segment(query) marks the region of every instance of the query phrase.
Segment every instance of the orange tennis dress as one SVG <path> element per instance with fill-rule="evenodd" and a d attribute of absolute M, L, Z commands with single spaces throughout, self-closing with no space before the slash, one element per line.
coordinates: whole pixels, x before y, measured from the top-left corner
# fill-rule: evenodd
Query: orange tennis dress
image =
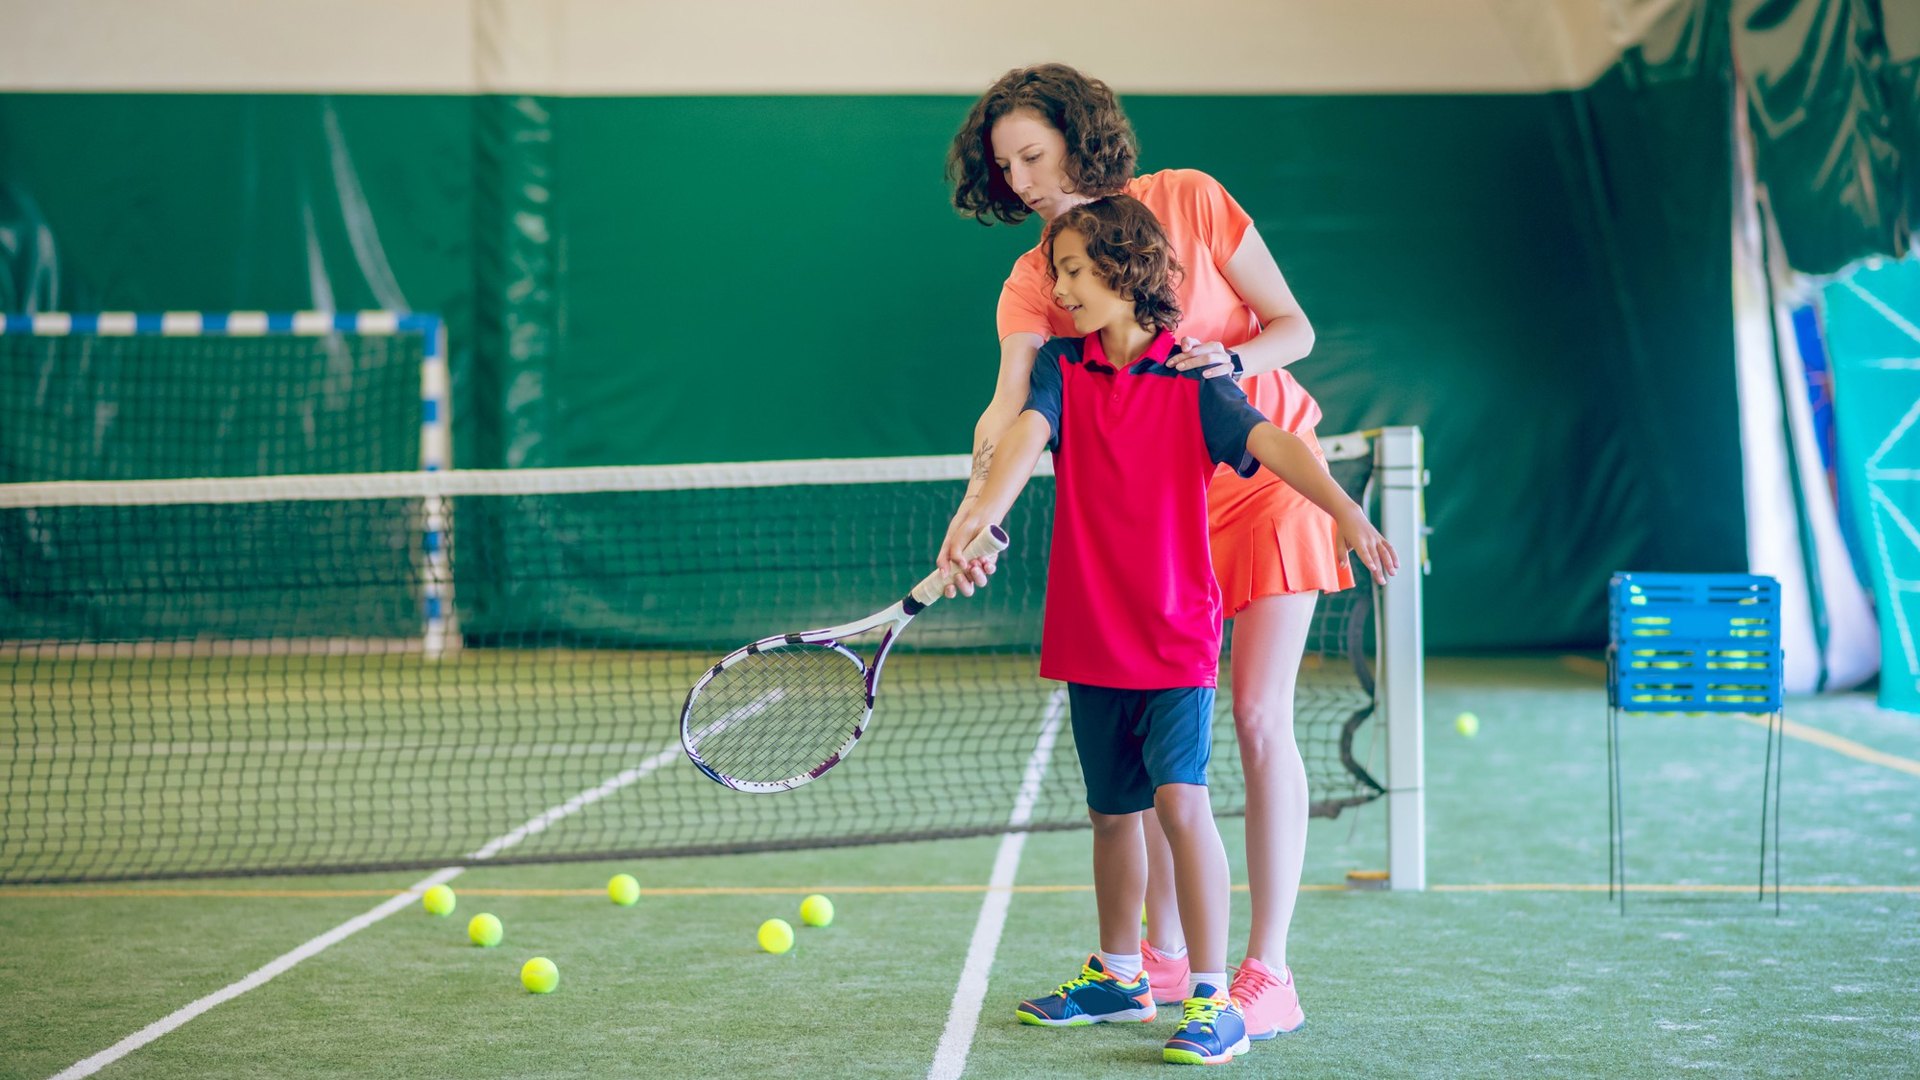
<path fill-rule="evenodd" d="M 1260 597 L 1312 591 L 1339 591 L 1355 584 L 1351 567 L 1340 550 L 1333 518 L 1266 469 L 1247 479 L 1222 466 L 1212 480 L 1208 496 L 1212 562 L 1228 617 Z M 1236 348 L 1260 333 L 1259 319 L 1224 276 L 1223 269 L 1237 250 L 1252 220 L 1215 179 L 1197 170 L 1167 170 L 1131 179 L 1124 190 L 1152 210 L 1168 233 L 1176 256 L 1187 272 L 1174 284 L 1183 315 L 1176 334 Z M 1076 335 L 1070 316 L 1055 304 L 1043 248 L 1039 244 L 1018 258 L 998 300 L 998 336 L 1027 331 L 1045 338 Z M 1244 378 L 1240 385 L 1256 408 L 1272 422 L 1302 439 L 1325 464 L 1314 430 L 1322 415 L 1318 404 L 1290 373 L 1283 369 Z"/>

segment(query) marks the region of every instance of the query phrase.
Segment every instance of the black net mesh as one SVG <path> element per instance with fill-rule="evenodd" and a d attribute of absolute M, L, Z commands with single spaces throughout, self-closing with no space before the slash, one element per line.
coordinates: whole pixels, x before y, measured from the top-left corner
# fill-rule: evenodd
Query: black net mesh
<path fill-rule="evenodd" d="M 499 493 L 369 498 L 356 477 L 323 478 L 339 490 L 231 503 L 196 497 L 164 505 L 16 505 L 0 510 L 0 881 L 17 882 L 444 865 L 482 854 L 502 860 L 548 860 L 767 849 L 992 832 L 1004 829 L 1041 726 L 1064 694 L 1035 675 L 1054 488 L 1036 477 L 1007 522 L 1014 544 L 987 590 L 928 609 L 888 659 L 872 728 L 848 762 L 795 792 L 753 796 L 724 789 L 694 770 L 678 746 L 679 713 L 689 686 L 724 653 L 759 637 L 846 622 L 897 598 L 925 573 L 963 482 L 851 482 L 842 474 L 810 484 L 544 494 L 520 490 L 508 472 Z M 1296 728 L 1321 815 L 1379 794 L 1364 765 L 1372 702 L 1372 602 L 1365 586 L 1323 599 L 1301 674 Z M 1055 750 L 1031 818 L 1036 829 L 1083 826 L 1084 798 L 1069 734 Z M 1233 814 L 1243 802 L 1224 663 L 1212 786 L 1219 811 Z M 424 612 L 436 592 L 450 614 L 445 653 L 431 653 Z M 1371 466 L 1360 459 L 1334 463 L 1340 480 L 1358 494 Z M 138 501 L 145 484 L 125 484 L 118 502 Z"/>

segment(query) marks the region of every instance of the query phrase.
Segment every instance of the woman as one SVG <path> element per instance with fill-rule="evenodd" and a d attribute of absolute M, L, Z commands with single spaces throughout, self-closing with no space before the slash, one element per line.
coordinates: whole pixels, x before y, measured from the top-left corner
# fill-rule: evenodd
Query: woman
<path fill-rule="evenodd" d="M 1124 191 L 1148 206 L 1164 226 L 1187 273 L 1176 289 L 1182 311 L 1180 368 L 1203 368 L 1207 377 L 1240 377 L 1249 398 L 1264 415 L 1320 452 L 1312 431 L 1321 414 L 1317 404 L 1283 368 L 1311 351 L 1314 332 L 1248 215 L 1211 176 L 1188 169 L 1135 176 L 1135 136 L 1109 87 L 1065 65 L 1049 64 L 1009 71 L 976 102 L 950 149 L 948 170 L 957 210 L 982 222 L 1018 223 L 1032 213 L 1046 220 L 1096 197 Z M 1331 518 L 1267 471 L 1245 480 L 1222 468 L 1208 494 L 1213 563 L 1232 628 L 1233 711 L 1246 781 L 1246 841 L 1253 923 L 1245 957 L 1231 990 L 1246 1015 L 1249 1038 L 1265 1038 L 1297 1028 L 1304 1018 L 1286 961 L 1287 933 L 1299 890 L 1308 818 L 1307 774 L 1293 734 L 1293 692 L 1318 594 L 1353 586 L 1353 579 Z M 1049 336 L 1073 334 L 1071 315 L 1054 304 L 1044 255 L 1038 246 L 1017 260 L 999 299 L 1000 368 L 994 397 L 975 427 L 973 476 L 966 499 L 974 500 L 999 440 L 1024 406 L 1034 357 Z M 1148 934 L 1141 951 L 1158 1003 L 1186 997 L 1187 965 L 1167 839 L 1148 814 Z M 957 583 L 963 593 L 985 583 L 985 572 Z"/>

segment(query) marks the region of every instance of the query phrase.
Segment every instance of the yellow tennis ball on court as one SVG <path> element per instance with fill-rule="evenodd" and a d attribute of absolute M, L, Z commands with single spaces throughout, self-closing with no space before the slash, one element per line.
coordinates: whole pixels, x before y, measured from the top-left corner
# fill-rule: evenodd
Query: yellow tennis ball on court
<path fill-rule="evenodd" d="M 612 877 L 608 884 L 608 896 L 615 905 L 629 906 L 637 902 L 641 891 L 637 881 L 633 876 L 623 873 Z"/>
<path fill-rule="evenodd" d="M 1480 726 L 1479 720 L 1473 712 L 1462 712 L 1455 718 L 1455 728 L 1463 736 L 1471 737 L 1477 734 Z"/>
<path fill-rule="evenodd" d="M 501 942 L 503 935 L 503 926 L 496 916 L 488 913 L 483 913 L 473 917 L 468 926 L 469 937 L 473 944 L 482 947 L 493 947 Z"/>
<path fill-rule="evenodd" d="M 820 894 L 814 894 L 806 897 L 800 905 L 800 916 L 805 924 L 815 927 L 824 927 L 830 925 L 834 917 L 834 906 L 829 898 Z"/>
<path fill-rule="evenodd" d="M 775 918 L 765 921 L 758 930 L 758 943 L 763 950 L 776 955 L 788 952 L 794 943 L 794 934 L 791 925 L 784 920 Z"/>
<path fill-rule="evenodd" d="M 521 980 L 526 989 L 535 994 L 543 994 L 551 992 L 557 985 L 559 974 L 556 966 L 549 958 L 537 957 L 527 961 L 521 970 Z"/>
<path fill-rule="evenodd" d="M 456 897 L 454 891 L 444 884 L 432 887 L 423 896 L 424 909 L 429 913 L 438 916 L 446 916 L 452 913 L 456 905 Z"/>

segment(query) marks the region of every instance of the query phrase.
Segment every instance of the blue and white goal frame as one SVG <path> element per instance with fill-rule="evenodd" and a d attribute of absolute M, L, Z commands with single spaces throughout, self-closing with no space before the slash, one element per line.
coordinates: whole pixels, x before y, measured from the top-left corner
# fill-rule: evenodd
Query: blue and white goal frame
<path fill-rule="evenodd" d="M 22 336 L 114 336 L 225 337 L 357 335 L 370 336 L 416 335 L 422 338 L 420 436 L 420 470 L 433 473 L 451 468 L 450 385 L 445 321 L 436 314 L 376 310 L 356 312 L 311 311 L 293 312 L 236 311 L 232 312 L 129 312 L 6 314 L 0 324 L 0 334 Z M 430 495 L 425 499 L 422 544 L 424 561 L 423 650 L 428 657 L 437 657 L 450 648 L 457 648 L 449 557 L 446 541 L 447 507 L 444 496 Z"/>

